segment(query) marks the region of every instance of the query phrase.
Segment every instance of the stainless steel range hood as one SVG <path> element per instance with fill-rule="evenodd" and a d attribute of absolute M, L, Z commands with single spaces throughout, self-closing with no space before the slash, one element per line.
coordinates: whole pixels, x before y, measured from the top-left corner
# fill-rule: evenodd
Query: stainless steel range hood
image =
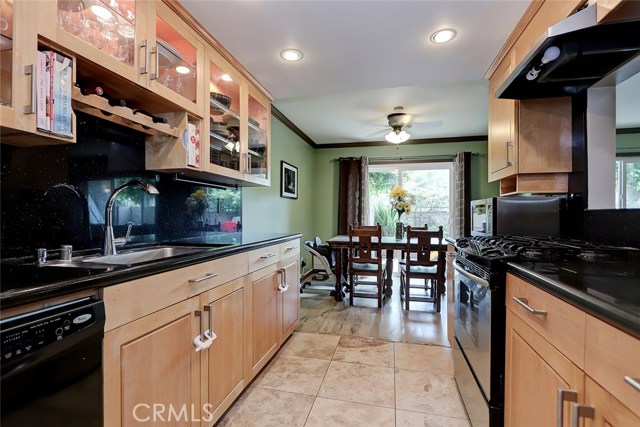
<path fill-rule="evenodd" d="M 640 71 L 640 19 L 598 24 L 596 14 L 596 4 L 594 3 L 577 12 L 557 24 L 550 27 L 494 95 L 499 98 L 516 99 L 528 99 L 575 95 L 607 77 L 607 81 L 613 85 Z"/>

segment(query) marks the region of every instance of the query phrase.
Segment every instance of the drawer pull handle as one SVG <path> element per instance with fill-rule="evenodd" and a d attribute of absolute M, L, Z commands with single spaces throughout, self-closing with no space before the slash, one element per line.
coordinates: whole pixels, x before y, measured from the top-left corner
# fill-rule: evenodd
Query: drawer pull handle
<path fill-rule="evenodd" d="M 563 389 L 557 389 L 557 427 L 563 427 L 563 416 L 564 402 L 567 401 L 573 402 L 577 402 L 578 395 L 575 390 Z"/>
<path fill-rule="evenodd" d="M 204 276 L 196 279 L 189 279 L 189 283 L 199 283 L 206 280 L 219 276 L 215 273 L 209 273 Z"/>
<path fill-rule="evenodd" d="M 266 254 L 261 256 L 260 258 L 263 259 L 267 259 L 275 256 L 275 254 L 273 253 L 268 253 Z"/>
<path fill-rule="evenodd" d="M 579 419 L 582 417 L 594 419 L 595 417 L 595 411 L 594 407 L 586 405 L 582 405 L 577 403 L 572 403 L 572 414 L 571 427 L 580 427 Z"/>
<path fill-rule="evenodd" d="M 640 380 L 633 378 L 629 376 L 625 376 L 624 379 L 626 383 L 627 383 L 636 390 L 640 392 Z"/>
<path fill-rule="evenodd" d="M 286 252 L 294 250 L 298 248 L 298 246 L 297 245 L 294 245 L 287 247 L 285 251 Z"/>
<path fill-rule="evenodd" d="M 548 311 L 536 309 L 528 305 L 528 299 L 524 298 L 512 297 L 512 298 L 515 302 L 519 304 L 532 314 L 537 315 L 546 316 Z"/>

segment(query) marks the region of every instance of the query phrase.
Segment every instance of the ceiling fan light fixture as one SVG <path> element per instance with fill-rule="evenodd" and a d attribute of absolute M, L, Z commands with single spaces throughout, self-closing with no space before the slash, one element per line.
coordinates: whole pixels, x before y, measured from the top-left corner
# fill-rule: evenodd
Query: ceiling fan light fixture
<path fill-rule="evenodd" d="M 303 58 L 303 54 L 301 51 L 294 49 L 286 49 L 282 51 L 281 51 L 280 55 L 283 60 L 290 62 L 295 62 L 299 61 Z"/>
<path fill-rule="evenodd" d="M 385 137 L 386 140 L 391 143 L 395 144 L 399 144 L 406 141 L 410 138 L 410 134 L 403 130 L 397 129 L 389 132 Z"/>
<path fill-rule="evenodd" d="M 448 42 L 452 40 L 456 36 L 457 32 L 453 29 L 448 28 L 446 29 L 442 29 L 435 32 L 431 35 L 430 39 L 433 43 L 440 44 Z"/>

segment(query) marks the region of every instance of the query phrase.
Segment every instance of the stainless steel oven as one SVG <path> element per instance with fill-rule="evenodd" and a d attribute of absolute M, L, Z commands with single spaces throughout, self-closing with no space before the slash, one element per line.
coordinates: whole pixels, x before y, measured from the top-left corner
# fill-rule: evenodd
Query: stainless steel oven
<path fill-rule="evenodd" d="M 455 269 L 454 296 L 454 323 L 455 341 L 454 356 L 455 378 L 473 427 L 501 427 L 503 423 L 504 337 L 505 308 L 504 303 L 504 282 L 503 275 L 494 273 L 466 259 L 458 258 L 453 264 Z"/>

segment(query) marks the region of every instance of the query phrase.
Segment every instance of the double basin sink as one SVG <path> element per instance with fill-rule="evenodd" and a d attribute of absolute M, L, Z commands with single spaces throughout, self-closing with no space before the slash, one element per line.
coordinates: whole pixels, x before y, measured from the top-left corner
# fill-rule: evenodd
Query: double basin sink
<path fill-rule="evenodd" d="M 173 246 L 164 246 L 125 251 L 112 255 L 95 255 L 79 257 L 74 257 L 71 261 L 57 260 L 48 261 L 45 265 L 55 267 L 65 267 L 90 269 L 95 268 L 104 268 L 108 266 L 133 266 L 139 264 L 187 255 L 191 254 L 209 252 L 213 249 L 218 249 L 231 245 L 225 244 L 218 244 L 199 247 Z"/>

